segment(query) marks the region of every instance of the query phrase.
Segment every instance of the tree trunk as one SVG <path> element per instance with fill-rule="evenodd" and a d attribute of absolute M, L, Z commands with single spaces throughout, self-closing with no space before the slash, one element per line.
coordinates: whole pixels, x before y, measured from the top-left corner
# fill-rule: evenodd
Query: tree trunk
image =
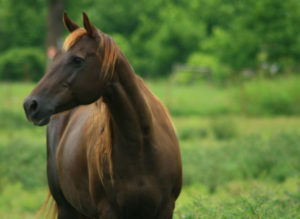
<path fill-rule="evenodd" d="M 50 66 L 53 61 L 53 60 L 57 54 L 61 51 L 62 46 L 63 24 L 62 18 L 63 14 L 64 6 L 64 0 L 47 0 L 48 7 L 47 28 L 46 49 L 47 47 L 47 68 Z"/>

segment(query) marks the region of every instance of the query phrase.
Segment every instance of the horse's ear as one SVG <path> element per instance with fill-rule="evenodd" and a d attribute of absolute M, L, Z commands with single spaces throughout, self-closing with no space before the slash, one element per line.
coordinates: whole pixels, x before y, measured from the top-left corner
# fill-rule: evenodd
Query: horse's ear
<path fill-rule="evenodd" d="M 95 26 L 91 23 L 86 13 L 85 12 L 81 12 L 83 13 L 83 21 L 84 27 L 86 30 L 89 36 L 94 37 L 92 38 L 97 38 L 98 34 L 97 36 L 97 30 Z"/>
<path fill-rule="evenodd" d="M 75 30 L 79 28 L 79 26 L 71 20 L 70 19 L 67 15 L 66 11 L 65 13 L 64 11 L 63 20 L 66 27 L 69 31 L 69 32 L 73 32 Z"/>

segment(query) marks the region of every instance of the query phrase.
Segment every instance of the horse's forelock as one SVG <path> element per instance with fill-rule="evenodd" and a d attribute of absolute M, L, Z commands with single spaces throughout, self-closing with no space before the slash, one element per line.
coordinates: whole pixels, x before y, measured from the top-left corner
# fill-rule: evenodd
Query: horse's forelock
<path fill-rule="evenodd" d="M 63 45 L 63 49 L 66 51 L 67 51 L 80 39 L 83 35 L 87 34 L 87 31 L 83 28 L 79 28 L 69 34 L 65 40 Z"/>
<path fill-rule="evenodd" d="M 102 65 L 103 71 L 106 77 L 111 77 L 114 71 L 115 66 L 117 58 L 120 52 L 120 50 L 118 46 L 111 37 L 99 31 L 100 40 L 99 45 L 99 51 L 102 55 Z M 87 34 L 87 31 L 83 28 L 79 28 L 74 31 L 68 35 L 64 42 L 63 47 L 63 51 L 68 51 L 71 47 L 75 45 L 83 35 Z"/>

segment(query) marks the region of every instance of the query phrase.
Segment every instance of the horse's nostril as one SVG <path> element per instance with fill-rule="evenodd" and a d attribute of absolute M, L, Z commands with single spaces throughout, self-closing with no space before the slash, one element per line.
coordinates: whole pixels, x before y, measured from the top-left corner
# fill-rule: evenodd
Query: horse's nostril
<path fill-rule="evenodd" d="M 37 101 L 36 100 L 32 100 L 29 106 L 29 110 L 31 111 L 35 111 L 37 109 L 38 105 Z"/>
<path fill-rule="evenodd" d="M 38 102 L 34 99 L 27 99 L 26 101 L 25 99 L 24 106 L 23 104 L 26 114 L 29 115 L 37 111 L 38 107 Z"/>

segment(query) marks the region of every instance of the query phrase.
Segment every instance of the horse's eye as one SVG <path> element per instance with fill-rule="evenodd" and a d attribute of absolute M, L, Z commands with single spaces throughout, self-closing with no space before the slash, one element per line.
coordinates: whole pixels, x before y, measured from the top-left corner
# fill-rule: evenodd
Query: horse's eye
<path fill-rule="evenodd" d="M 83 58 L 76 56 L 75 57 L 74 56 L 72 60 L 73 62 L 74 63 L 78 65 L 84 63 L 85 60 Z"/>

